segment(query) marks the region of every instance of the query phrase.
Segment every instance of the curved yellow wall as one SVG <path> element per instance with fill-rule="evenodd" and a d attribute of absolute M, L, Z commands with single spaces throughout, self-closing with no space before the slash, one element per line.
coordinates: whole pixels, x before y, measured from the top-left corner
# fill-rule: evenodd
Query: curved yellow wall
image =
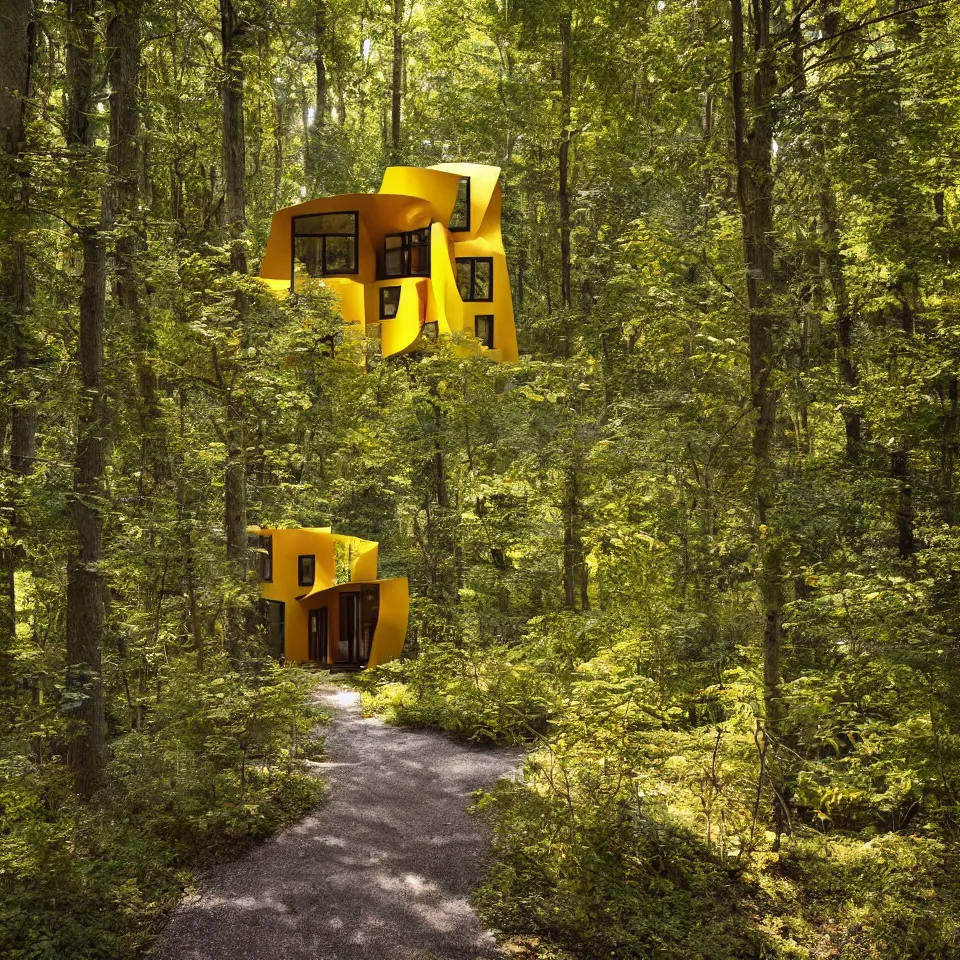
<path fill-rule="evenodd" d="M 337 297 L 344 321 L 365 334 L 379 333 L 382 355 L 389 356 L 424 347 L 423 324 L 436 322 L 438 334 L 473 337 L 477 314 L 494 315 L 494 349 L 469 340 L 460 349 L 481 353 L 495 360 L 515 360 L 518 355 L 511 290 L 500 225 L 502 198 L 498 167 L 467 163 L 438 165 L 430 168 L 387 167 L 378 194 L 351 194 L 313 200 L 276 212 L 259 276 L 276 295 L 285 295 L 291 289 L 293 217 L 309 213 L 358 211 L 357 274 L 313 280 Z M 430 226 L 431 276 L 382 279 L 378 272 L 385 235 L 420 229 Z M 455 258 L 477 256 L 493 258 L 493 301 L 463 302 L 456 284 Z M 461 177 L 470 177 L 470 231 L 451 232 L 447 226 L 455 206 Z M 380 320 L 379 289 L 393 285 L 402 286 L 400 302 L 396 318 Z M 305 280 L 297 278 L 296 288 L 300 290 Z"/>
<path fill-rule="evenodd" d="M 401 656 L 408 625 L 409 609 L 409 590 L 407 578 L 397 578 L 380 581 L 380 612 L 368 666 L 372 668 Z"/>
<path fill-rule="evenodd" d="M 284 657 L 293 662 L 307 662 L 309 658 L 308 611 L 317 607 L 318 595 L 366 583 L 380 583 L 379 613 L 368 665 L 373 666 L 398 657 L 402 652 L 409 612 L 409 596 L 406 578 L 377 581 L 378 547 L 377 542 L 332 533 L 330 528 L 299 528 L 285 529 L 250 527 L 248 533 L 272 538 L 272 581 L 261 581 L 261 597 L 284 603 L 285 620 Z M 312 586 L 300 586 L 299 581 L 299 558 L 302 554 L 315 556 L 315 578 Z M 336 556 L 339 544 L 349 559 L 349 581 L 336 584 Z M 331 639 L 339 635 L 339 606 L 334 604 L 329 609 L 328 634 Z M 335 662 L 330 654 L 329 662 Z"/>

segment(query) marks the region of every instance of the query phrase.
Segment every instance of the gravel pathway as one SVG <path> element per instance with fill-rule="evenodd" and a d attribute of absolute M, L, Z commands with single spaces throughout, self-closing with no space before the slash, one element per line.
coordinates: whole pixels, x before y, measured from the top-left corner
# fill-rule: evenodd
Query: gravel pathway
<path fill-rule="evenodd" d="M 470 890 L 481 878 L 488 841 L 480 823 L 466 812 L 472 792 L 517 769 L 519 751 L 469 748 L 435 732 L 389 727 L 377 720 L 361 718 L 358 694 L 326 686 L 317 694 L 335 719 L 326 739 L 330 762 L 317 765 L 329 783 L 329 800 L 316 811 L 237 861 L 215 869 L 203 878 L 199 894 L 178 906 L 156 949 L 158 960 L 485 960 L 502 957 L 490 932 L 482 927 L 470 903 Z"/>

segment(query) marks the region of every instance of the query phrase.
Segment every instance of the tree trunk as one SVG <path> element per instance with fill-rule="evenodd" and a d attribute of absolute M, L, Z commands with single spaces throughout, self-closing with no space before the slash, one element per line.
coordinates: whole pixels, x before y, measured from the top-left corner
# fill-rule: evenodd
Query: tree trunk
<path fill-rule="evenodd" d="M 742 232 L 748 302 L 751 399 L 755 415 L 753 435 L 753 484 L 756 500 L 759 556 L 758 591 L 763 608 L 764 762 L 768 764 L 771 753 L 776 759 L 784 710 L 780 696 L 782 631 L 784 596 L 780 534 L 774 527 L 776 484 L 773 442 L 776 422 L 777 395 L 774 377 L 777 367 L 774 339 L 773 291 L 774 287 L 773 228 L 773 102 L 776 95 L 776 81 L 770 35 L 770 0 L 757 0 L 753 4 L 753 54 L 749 88 L 749 125 L 746 115 L 744 28 L 741 0 L 732 0 L 732 88 L 738 200 L 742 215 Z M 766 771 L 774 789 L 775 849 L 779 849 L 780 836 L 787 823 L 783 789 L 774 763 L 774 771 Z"/>
<path fill-rule="evenodd" d="M 7 37 L 4 57 L 0 59 L 0 148 L 3 152 L 2 186 L 0 196 L 10 211 L 25 218 L 29 208 L 29 178 L 23 155 L 27 100 L 30 94 L 35 32 L 32 0 L 4 0 L 0 5 L 0 19 Z M 36 449 L 36 409 L 23 393 L 22 376 L 29 369 L 33 343 L 27 327 L 31 296 L 26 247 L 18 232 L 6 247 L 10 254 L 0 264 L 0 320 L 11 332 L 14 374 L 19 387 L 11 408 L 11 432 L 10 465 L 15 474 L 23 476 L 32 470 Z M 0 565 L 3 569 L 2 597 L 0 601 L 0 650 L 6 647 L 6 638 L 16 639 L 16 601 L 15 572 L 18 562 L 18 548 L 11 546 L 0 551 Z M 19 539 L 21 525 L 14 494 L 8 507 L 12 539 Z"/>
<path fill-rule="evenodd" d="M 101 501 L 104 495 L 104 442 L 106 403 L 103 382 L 106 261 L 103 233 L 110 227 L 105 197 L 101 195 L 99 223 L 81 212 L 84 221 L 79 228 L 83 260 L 77 356 L 83 388 L 79 403 L 73 497 L 71 509 L 75 538 L 67 563 L 66 634 L 67 688 L 77 699 L 78 732 L 68 746 L 68 765 L 73 769 L 78 795 L 88 799 L 101 783 L 105 764 L 105 721 L 101 663 L 104 622 L 103 586 L 100 571 L 102 536 Z M 83 206 L 93 206 L 93 198 L 82 183 L 96 140 L 90 119 L 94 112 L 95 47 L 98 30 L 96 0 L 72 0 L 67 8 L 72 27 L 66 56 L 68 88 L 67 145 L 73 159 L 75 186 Z"/>
<path fill-rule="evenodd" d="M 581 610 L 589 610 L 588 581 L 581 532 L 580 475 L 576 465 L 572 464 L 567 469 L 564 485 L 564 500 L 563 505 L 564 533 L 563 572 L 564 604 L 569 609 L 576 609 L 578 596 Z"/>
<path fill-rule="evenodd" d="M 226 238 L 230 245 L 230 267 L 236 273 L 247 274 L 247 263 L 243 240 L 245 229 L 245 151 L 243 106 L 244 82 L 240 45 L 247 27 L 239 21 L 232 0 L 220 0 L 223 62 L 225 77 L 222 87 L 222 150 L 225 186 L 224 201 L 224 223 Z M 239 579 L 245 579 L 247 571 L 246 484 L 243 404 L 234 377 L 229 377 L 230 358 L 223 357 L 220 364 L 221 387 L 225 392 L 227 464 L 225 472 L 225 527 L 227 559 Z M 227 610 L 227 647 L 232 656 L 238 655 L 243 626 L 240 611 L 232 606 Z M 238 290 L 234 301 L 242 342 L 248 307 L 245 295 Z"/>
<path fill-rule="evenodd" d="M 861 444 L 861 416 L 850 399 L 859 382 L 859 375 L 854 359 L 852 339 L 853 322 L 840 251 L 840 234 L 832 185 L 825 181 L 820 192 L 821 245 L 823 265 L 828 278 L 835 303 L 839 340 L 838 363 L 841 382 L 847 394 L 841 406 L 841 414 L 844 421 L 846 441 L 846 459 L 853 464 L 859 463 Z"/>
<path fill-rule="evenodd" d="M 891 452 L 891 478 L 897 482 L 898 487 L 896 507 L 896 522 L 898 538 L 898 554 L 903 559 L 908 559 L 915 551 L 914 518 L 911 487 L 909 481 L 909 458 L 906 450 L 899 450 Z"/>
<path fill-rule="evenodd" d="M 111 220 L 117 229 L 114 254 L 116 302 L 128 321 L 135 352 L 134 360 L 140 399 L 140 430 L 144 443 L 144 459 L 151 465 L 155 480 L 159 480 L 163 471 L 160 429 L 160 409 L 157 396 L 157 379 L 150 358 L 155 349 L 155 342 L 143 301 L 138 262 L 145 245 L 140 208 L 140 168 L 141 164 L 139 91 L 140 73 L 140 23 L 130 7 L 119 4 L 108 28 L 110 95 L 110 137 L 108 160 L 112 173 Z"/>
<path fill-rule="evenodd" d="M 559 152 L 559 184 L 558 188 L 560 215 L 561 306 L 565 311 L 571 307 L 571 237 L 569 180 L 569 155 L 572 136 L 571 125 L 571 16 L 567 14 L 561 18 L 560 25 L 561 59 L 561 130 Z"/>
<path fill-rule="evenodd" d="M 328 92 L 327 71 L 325 57 L 325 51 L 327 47 L 327 13 L 326 0 L 317 0 L 315 20 L 315 38 L 316 48 L 314 60 L 316 77 L 316 104 L 314 120 L 314 130 L 319 135 L 326 121 L 328 110 Z"/>
<path fill-rule="evenodd" d="M 960 403 L 958 403 L 958 378 L 954 375 L 947 379 L 946 387 L 941 396 L 941 402 L 945 409 L 942 419 L 940 481 L 942 513 L 944 522 L 952 526 L 957 523 L 956 496 L 954 486 L 954 477 L 956 454 L 960 429 Z"/>
<path fill-rule="evenodd" d="M 222 161 L 225 185 L 224 192 L 224 224 L 227 240 L 230 245 L 230 267 L 234 272 L 247 274 L 247 262 L 243 239 L 246 227 L 245 216 L 245 180 L 244 77 L 240 45 L 246 33 L 246 25 L 239 21 L 232 0 L 220 0 L 223 69 L 225 76 L 222 86 Z"/>
<path fill-rule="evenodd" d="M 403 63 L 403 49 L 402 24 L 405 4 L 403 0 L 393 0 L 392 11 L 392 34 L 393 46 L 392 69 L 391 102 L 391 161 L 396 164 L 400 162 L 401 156 L 401 118 Z"/>

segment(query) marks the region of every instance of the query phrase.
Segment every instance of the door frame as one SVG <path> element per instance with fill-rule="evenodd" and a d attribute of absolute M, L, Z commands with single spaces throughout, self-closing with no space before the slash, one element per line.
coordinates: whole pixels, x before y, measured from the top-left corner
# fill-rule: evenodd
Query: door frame
<path fill-rule="evenodd" d="M 327 664 L 329 660 L 328 648 L 329 636 L 329 609 L 324 606 L 308 610 L 308 658 L 313 662 Z M 312 641 L 314 625 L 316 629 L 316 657 L 313 656 L 314 652 Z"/>

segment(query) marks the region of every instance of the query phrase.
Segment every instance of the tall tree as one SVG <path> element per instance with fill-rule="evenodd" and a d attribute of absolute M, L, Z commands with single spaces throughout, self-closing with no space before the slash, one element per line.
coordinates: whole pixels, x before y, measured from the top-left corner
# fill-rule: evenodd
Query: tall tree
<path fill-rule="evenodd" d="M 569 181 L 569 166 L 572 135 L 571 96 L 571 80 L 572 36 L 571 15 L 568 10 L 561 15 L 559 26 L 561 62 L 560 73 L 561 82 L 560 121 L 561 125 L 558 164 L 558 190 L 560 214 L 561 307 L 566 311 L 571 308 L 571 223 Z"/>
<path fill-rule="evenodd" d="M 21 234 L 29 208 L 29 176 L 23 153 L 27 104 L 30 92 L 35 30 L 32 0 L 6 0 L 0 6 L 0 21 L 7 39 L 6 54 L 0 60 L 0 145 L 3 166 L 0 198 L 9 212 L 13 242 L 4 246 L 6 254 L 0 262 L 0 314 L 11 338 L 12 366 L 19 381 L 28 369 L 32 352 L 32 338 L 27 326 L 31 295 L 26 244 Z M 10 465 L 15 474 L 24 475 L 32 468 L 36 450 L 36 408 L 25 395 L 22 382 L 18 382 L 11 409 Z M 0 637 L 14 635 L 16 626 L 16 602 L 15 571 L 18 550 L 12 542 L 0 550 L 0 564 L 3 568 L 3 584 L 0 588 Z M 16 502 L 10 505 L 10 541 L 16 541 L 20 524 Z"/>
<path fill-rule="evenodd" d="M 247 264 L 245 247 L 246 213 L 245 189 L 246 161 L 244 124 L 244 71 L 242 57 L 242 45 L 248 25 L 239 18 L 232 0 L 220 0 L 223 79 L 222 84 L 222 159 L 224 174 L 224 229 L 230 252 L 230 268 L 236 274 L 247 274 Z M 224 510 L 227 560 L 242 579 L 246 573 L 247 545 L 245 439 L 243 400 L 238 388 L 235 365 L 230 356 L 219 356 L 214 345 L 214 368 L 226 403 L 226 422 L 224 432 L 227 449 Z M 234 654 L 239 650 L 241 619 L 234 608 L 227 613 L 227 643 Z M 248 307 L 246 295 L 239 289 L 235 297 L 235 312 L 238 326 L 237 339 L 244 341 Z"/>
<path fill-rule="evenodd" d="M 781 692 L 782 627 L 784 599 L 780 532 L 775 525 L 776 481 L 774 441 L 777 410 L 777 346 L 774 338 L 776 317 L 773 236 L 773 125 L 776 94 L 775 52 L 771 40 L 771 0 L 758 0 L 750 5 L 752 48 L 749 61 L 744 52 L 745 25 L 741 0 L 731 0 L 731 85 L 733 104 L 735 154 L 747 298 L 750 388 L 754 416 L 753 435 L 753 489 L 757 517 L 758 585 L 763 612 L 764 739 L 761 762 L 769 769 L 780 740 L 783 715 Z M 782 789 L 773 782 L 778 848 L 781 832 L 787 821 Z"/>
<path fill-rule="evenodd" d="M 100 69 L 97 40 L 101 25 L 95 0 L 69 0 L 68 11 L 66 139 L 77 206 L 75 214 L 82 253 L 82 270 L 77 357 L 81 378 L 71 513 L 74 539 L 67 566 L 66 639 L 68 686 L 77 700 L 78 729 L 69 746 L 68 761 L 74 772 L 77 792 L 88 799 L 101 783 L 105 764 L 105 716 L 102 674 L 102 653 L 105 611 L 101 569 L 104 484 L 104 437 L 107 413 L 103 378 L 106 283 L 106 251 L 104 237 L 108 207 L 103 189 L 90 188 L 99 178 L 94 118 L 97 93 L 96 82 Z"/>
<path fill-rule="evenodd" d="M 392 23 L 391 27 L 392 45 L 391 108 L 390 147 L 390 158 L 393 163 L 399 163 L 401 159 L 401 123 L 404 63 L 403 22 L 405 10 L 405 0 L 392 0 Z"/>

